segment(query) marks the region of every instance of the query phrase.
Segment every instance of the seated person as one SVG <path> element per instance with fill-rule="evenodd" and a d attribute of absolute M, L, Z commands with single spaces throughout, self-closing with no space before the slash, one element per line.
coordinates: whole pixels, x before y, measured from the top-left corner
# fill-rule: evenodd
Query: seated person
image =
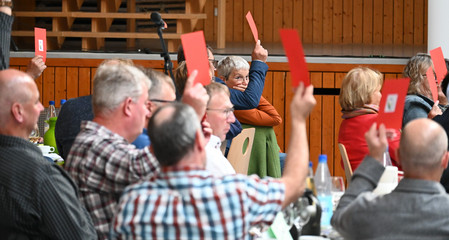
<path fill-rule="evenodd" d="M 447 239 L 449 235 L 449 197 L 439 182 L 443 170 L 447 167 L 449 155 L 447 151 L 448 139 L 442 127 L 427 118 L 420 118 L 410 122 L 404 127 L 397 156 L 404 172 L 404 177 L 391 193 L 381 196 L 372 193 L 385 169 L 382 165 L 382 157 L 387 145 L 386 131 L 383 123 L 377 131 L 377 124 L 374 123 L 366 135 L 369 152 L 354 174 L 348 188 L 340 200 L 337 208 L 333 215 L 331 223 L 344 239 Z"/>
<path fill-rule="evenodd" d="M 89 214 L 78 199 L 78 189 L 70 177 L 58 166 L 44 159 L 41 150 L 27 139 L 36 124 L 43 107 L 39 100 L 39 92 L 35 82 L 28 74 L 14 69 L 0 71 L 0 133 L 0 235 L 2 239 L 96 239 L 97 237 Z"/>
<path fill-rule="evenodd" d="M 383 77 L 381 73 L 366 67 L 358 67 L 349 71 L 344 78 L 340 90 L 339 102 L 342 109 L 342 115 L 343 121 L 341 122 L 338 139 L 338 142 L 345 146 L 352 170 L 356 170 L 359 165 L 368 152 L 368 147 L 363 134 L 368 131 L 369 127 L 376 121 L 380 102 L 382 96 L 380 91 L 383 83 Z M 389 154 L 393 165 L 398 166 L 395 155 L 396 150 L 399 146 L 400 136 L 399 130 L 394 130 L 395 137 L 388 139 Z M 343 162 L 341 164 L 343 168 Z"/>
<path fill-rule="evenodd" d="M 250 239 L 249 229 L 258 224 L 272 224 L 276 214 L 304 193 L 309 157 L 306 128 L 306 120 L 316 102 L 313 96 L 313 86 L 305 87 L 301 84 L 293 98 L 291 105 L 292 124 L 285 173 L 281 179 L 266 178 L 262 179 L 255 175 L 249 176 L 239 174 L 215 177 L 205 170 L 206 160 L 205 148 L 209 136 L 202 133 L 199 119 L 191 108 L 182 104 L 171 104 L 158 109 L 150 120 L 148 130 L 152 143 L 152 149 L 162 168 L 161 172 L 148 180 L 132 185 L 125 190 L 119 201 L 118 210 L 111 225 L 111 239 L 125 239 L 129 238 L 154 239 Z"/>
<path fill-rule="evenodd" d="M 262 97 L 259 102 L 263 105 L 253 110 L 240 111 L 236 111 L 236 117 L 243 123 L 247 123 L 242 125 L 243 128 L 256 128 L 248 172 L 248 174 L 257 174 L 261 177 L 267 176 L 276 177 L 281 177 L 281 172 L 279 154 L 279 148 L 273 126 L 280 124 L 282 120 L 277 112 L 271 104 Z M 217 71 L 219 78 L 231 89 L 237 89 L 245 92 L 250 81 L 249 65 L 247 61 L 240 57 L 236 56 L 230 56 L 219 61 Z M 262 114 L 267 120 L 263 120 Z M 265 108 L 265 112 L 261 110 Z"/>

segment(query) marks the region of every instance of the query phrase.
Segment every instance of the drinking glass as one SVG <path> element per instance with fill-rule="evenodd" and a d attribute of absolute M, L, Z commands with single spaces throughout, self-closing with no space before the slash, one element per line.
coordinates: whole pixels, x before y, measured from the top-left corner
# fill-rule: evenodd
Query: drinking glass
<path fill-rule="evenodd" d="M 298 234 L 299 236 L 301 233 L 301 231 L 304 225 L 310 220 L 310 216 L 311 214 L 308 208 L 310 204 L 308 198 L 304 196 L 302 196 L 288 206 L 283 210 L 284 217 L 286 222 L 290 229 L 293 225 L 297 228 Z"/>
<path fill-rule="evenodd" d="M 40 138 L 39 129 L 38 125 L 36 124 L 34 128 L 30 134 L 29 137 L 29 139 L 31 142 L 36 144 L 39 143 Z"/>
<path fill-rule="evenodd" d="M 335 177 L 331 177 L 332 182 L 332 186 L 331 190 L 333 205 L 333 210 L 335 211 L 340 199 L 344 193 L 345 189 L 345 185 L 344 182 L 343 177 L 339 176 L 333 176 Z"/>

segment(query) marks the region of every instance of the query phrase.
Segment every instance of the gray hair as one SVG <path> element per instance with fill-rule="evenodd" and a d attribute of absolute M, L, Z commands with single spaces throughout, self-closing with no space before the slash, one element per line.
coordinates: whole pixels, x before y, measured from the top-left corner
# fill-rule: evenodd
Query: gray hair
<path fill-rule="evenodd" d="M 410 78 L 410 82 L 409 87 L 407 93 L 410 94 L 420 94 L 426 96 L 431 96 L 430 88 L 424 86 L 428 86 L 427 81 L 424 76 L 426 73 L 429 67 L 433 67 L 432 61 L 429 55 L 423 54 L 418 54 L 410 58 L 405 68 L 403 73 L 404 77 Z"/>
<path fill-rule="evenodd" d="M 101 113 L 105 114 L 114 110 L 127 98 L 130 97 L 135 102 L 137 102 L 139 97 L 143 94 L 143 89 L 142 85 L 144 84 L 149 88 L 151 87 L 151 83 L 147 77 L 140 70 L 135 67 L 121 64 L 113 65 L 104 64 L 99 67 L 94 78 L 92 102 L 94 113 Z"/>
<path fill-rule="evenodd" d="M 149 68 L 144 68 L 142 67 L 141 69 L 144 74 L 148 77 L 151 82 L 151 87 L 148 92 L 149 98 L 159 98 L 161 93 L 162 85 L 163 87 L 165 83 L 166 84 L 175 92 L 175 87 L 173 82 L 171 78 L 167 75 L 159 71 Z"/>
<path fill-rule="evenodd" d="M 217 72 L 219 77 L 223 77 L 228 80 L 230 74 L 235 70 L 239 70 L 244 69 L 246 70 L 250 68 L 248 62 L 241 57 L 237 56 L 228 56 L 228 57 L 221 59 L 218 64 L 217 68 Z"/>
<path fill-rule="evenodd" d="M 201 126 L 197 115 L 193 108 L 188 105 L 180 103 L 172 103 L 157 109 L 149 122 L 148 133 L 155 156 L 158 160 L 161 166 L 171 166 L 175 165 L 193 149 L 196 137 L 196 133 Z"/>

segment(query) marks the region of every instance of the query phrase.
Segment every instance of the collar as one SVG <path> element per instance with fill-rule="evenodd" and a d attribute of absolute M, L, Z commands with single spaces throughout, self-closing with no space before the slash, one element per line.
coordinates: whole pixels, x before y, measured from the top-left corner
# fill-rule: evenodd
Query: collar
<path fill-rule="evenodd" d="M 411 192 L 415 193 L 434 194 L 446 194 L 446 192 L 443 186 L 438 182 L 433 181 L 416 179 L 404 178 L 398 184 L 398 185 L 394 191 L 397 192 Z"/>
<path fill-rule="evenodd" d="M 220 150 L 221 144 L 222 143 L 219 137 L 214 135 L 211 135 L 209 142 L 206 144 L 210 147 Z"/>
<path fill-rule="evenodd" d="M 165 166 L 161 168 L 161 172 L 167 173 L 172 172 L 181 172 L 198 171 L 205 170 L 204 167 L 202 167 L 198 165 L 193 165 L 180 167 L 176 165 L 174 166 Z"/>

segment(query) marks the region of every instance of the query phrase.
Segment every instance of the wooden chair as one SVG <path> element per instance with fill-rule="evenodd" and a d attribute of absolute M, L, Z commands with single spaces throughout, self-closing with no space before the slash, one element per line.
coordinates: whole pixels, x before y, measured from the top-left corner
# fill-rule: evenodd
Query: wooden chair
<path fill-rule="evenodd" d="M 241 133 L 232 139 L 232 142 L 228 154 L 227 158 L 237 173 L 243 174 L 247 175 L 249 162 L 250 160 L 251 152 L 254 139 L 255 129 L 253 128 L 249 128 L 247 129 L 243 129 Z M 246 146 L 244 148 L 244 142 L 248 139 Z"/>
<path fill-rule="evenodd" d="M 346 149 L 344 145 L 340 143 L 338 143 L 338 145 L 341 155 L 344 167 L 346 179 L 348 184 L 350 183 L 353 173 L 348 157 Z"/>

